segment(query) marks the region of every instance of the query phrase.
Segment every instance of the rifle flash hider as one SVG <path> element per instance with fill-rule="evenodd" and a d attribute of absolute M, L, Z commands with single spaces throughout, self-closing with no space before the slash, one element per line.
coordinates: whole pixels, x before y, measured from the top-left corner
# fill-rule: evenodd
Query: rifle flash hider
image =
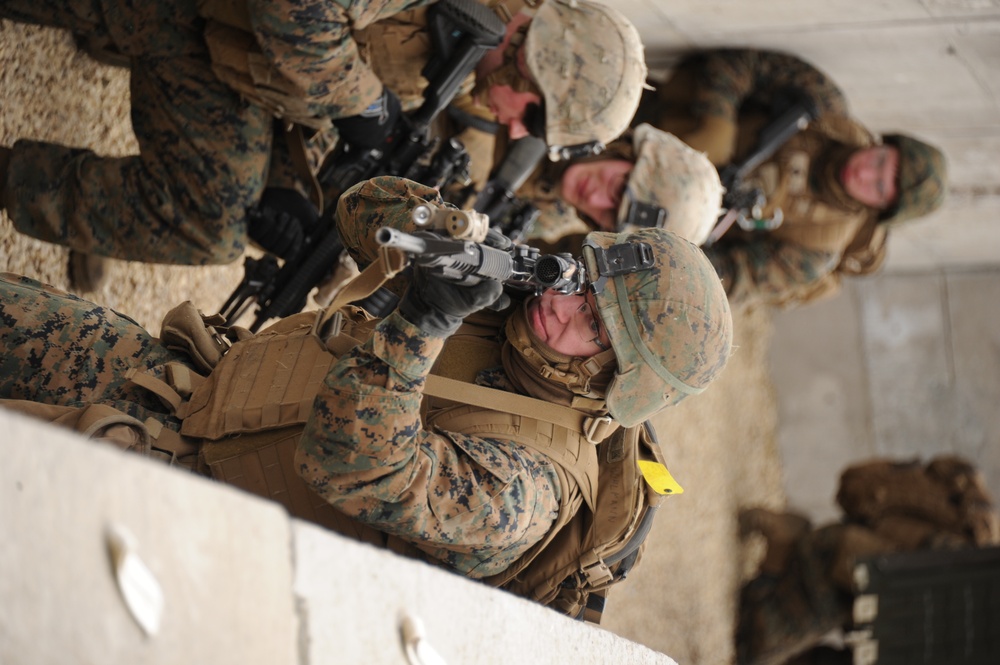
<path fill-rule="evenodd" d="M 455 239 L 468 240 L 479 243 L 484 241 L 489 230 L 489 218 L 485 215 L 472 210 L 460 210 L 453 208 L 433 205 L 424 203 L 415 207 L 412 213 L 412 219 L 415 225 L 421 229 L 442 232 Z"/>

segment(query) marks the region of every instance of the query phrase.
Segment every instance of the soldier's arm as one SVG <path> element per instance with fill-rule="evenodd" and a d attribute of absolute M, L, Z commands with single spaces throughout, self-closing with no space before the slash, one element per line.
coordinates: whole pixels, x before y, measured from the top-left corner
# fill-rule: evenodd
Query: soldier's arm
<path fill-rule="evenodd" d="M 735 120 L 743 103 L 752 98 L 762 104 L 770 104 L 777 95 L 787 94 L 789 90 L 796 90 L 809 97 L 815 104 L 820 115 L 826 114 L 847 115 L 847 102 L 840 88 L 827 76 L 813 65 L 787 53 L 753 49 L 721 49 L 704 53 L 698 78 L 699 86 L 696 94 L 694 112 L 697 117 L 716 116 Z"/>
<path fill-rule="evenodd" d="M 382 18 L 419 5 L 428 4 L 429 0 L 341 0 L 334 2 L 327 0 L 248 0 L 250 19 L 257 41 L 269 59 L 287 79 L 296 84 L 309 99 L 318 114 L 339 118 L 359 114 L 377 99 L 383 88 L 382 83 L 362 58 L 351 32 Z"/>
<path fill-rule="evenodd" d="M 834 271 L 841 256 L 837 253 L 810 249 L 797 245 L 768 238 L 760 238 L 745 242 L 714 245 L 704 250 L 718 273 L 732 305 L 763 304 L 782 306 L 803 302 L 822 290 L 827 280 L 838 280 Z"/>
<path fill-rule="evenodd" d="M 345 514 L 411 542 L 435 559 L 468 576 L 481 577 L 502 571 L 548 531 L 558 511 L 558 485 L 551 465 L 511 441 L 424 430 L 419 411 L 424 381 L 445 340 L 426 334 L 394 313 L 381 322 L 367 341 L 339 360 L 330 370 L 299 445 L 296 459 L 300 473 L 320 495 Z"/>

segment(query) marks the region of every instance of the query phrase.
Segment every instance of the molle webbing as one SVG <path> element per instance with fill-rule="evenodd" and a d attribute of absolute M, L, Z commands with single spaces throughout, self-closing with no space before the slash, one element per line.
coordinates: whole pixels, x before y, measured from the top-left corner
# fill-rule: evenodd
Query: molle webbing
<path fill-rule="evenodd" d="M 192 397 L 181 431 L 186 436 L 215 440 L 228 435 L 262 430 L 306 421 L 313 408 L 313 401 L 334 359 L 319 339 L 310 333 L 298 335 L 264 336 L 235 345 L 215 369 L 205 389 L 197 390 Z"/>

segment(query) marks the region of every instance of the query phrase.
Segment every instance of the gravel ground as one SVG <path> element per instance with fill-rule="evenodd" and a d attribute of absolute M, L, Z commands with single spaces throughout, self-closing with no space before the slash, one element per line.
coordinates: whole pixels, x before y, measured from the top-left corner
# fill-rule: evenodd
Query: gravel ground
<path fill-rule="evenodd" d="M 685 665 L 711 665 L 731 662 L 735 591 L 759 555 L 760 543 L 741 544 L 736 533 L 736 514 L 742 506 L 760 504 L 777 507 L 784 505 L 780 462 L 774 437 L 776 408 L 766 365 L 772 320 L 765 310 L 736 315 L 736 351 L 722 378 L 701 396 L 687 400 L 655 422 L 672 472 L 686 491 L 665 504 L 647 544 L 642 565 L 611 596 L 603 627 L 665 653 Z M 137 151 L 128 116 L 129 96 L 127 71 L 99 65 L 77 51 L 65 32 L 0 22 L 0 145 L 10 145 L 18 138 L 44 139 L 89 148 L 106 155 L 128 154 Z M 215 312 L 242 276 L 241 264 L 207 268 L 175 267 L 110 261 L 110 280 L 99 292 L 80 294 L 126 313 L 155 333 L 165 312 L 183 299 L 190 299 L 205 312 Z M 15 234 L 6 216 L 0 213 L 0 269 L 25 274 L 66 289 L 66 250 Z"/>

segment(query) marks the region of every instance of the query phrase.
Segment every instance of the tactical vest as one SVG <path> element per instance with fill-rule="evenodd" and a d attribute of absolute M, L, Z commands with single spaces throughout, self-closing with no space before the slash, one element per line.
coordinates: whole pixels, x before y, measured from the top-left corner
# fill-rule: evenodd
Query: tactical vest
<path fill-rule="evenodd" d="M 215 75 L 245 98 L 271 112 L 275 117 L 316 129 L 330 129 L 330 118 L 317 116 L 307 107 L 305 91 L 282 75 L 261 50 L 254 34 L 245 0 L 199 0 L 199 14 L 206 19 L 205 39 Z M 388 9 L 385 16 L 375 15 L 369 23 L 352 32 L 352 37 L 358 46 L 360 56 L 372 69 L 379 80 L 399 97 L 404 111 L 414 110 L 422 102 L 424 90 L 429 83 L 420 72 L 432 54 L 432 46 L 427 27 L 427 1 L 415 9 L 396 11 L 399 3 Z M 508 0 L 504 2 L 484 2 L 506 23 L 520 8 L 534 4 L 525 0 Z M 471 91 L 475 76 L 470 74 L 457 96 Z M 368 97 L 374 99 L 377 89 Z M 413 1 L 405 4 L 421 4 Z"/>
<path fill-rule="evenodd" d="M 648 463 L 656 474 L 670 478 L 650 427 L 622 429 L 613 420 L 517 394 L 475 385 L 442 374 L 468 373 L 470 368 L 438 363 L 427 380 L 422 415 L 425 428 L 508 439 L 549 457 L 559 479 L 561 494 L 558 516 L 547 536 L 501 574 L 483 580 L 570 615 L 596 622 L 600 619 L 606 593 L 637 562 L 656 507 L 675 486 L 672 481 L 656 490 L 639 466 Z M 341 293 L 327 314 L 305 313 L 290 317 L 254 336 L 242 336 L 219 359 L 207 377 L 180 391 L 172 378 L 165 383 L 149 377 L 137 379 L 173 405 L 182 422 L 182 437 L 199 442 L 203 464 L 214 478 L 282 503 L 290 513 L 341 533 L 416 558 L 428 558 L 413 545 L 350 519 L 333 508 L 300 479 L 293 465 L 294 451 L 319 388 L 334 360 L 367 337 L 377 322 L 355 308 L 338 309 L 341 302 L 373 288 L 371 281 L 353 294 Z M 499 354 L 488 352 L 488 339 L 497 335 L 487 327 L 466 326 L 450 339 L 443 358 L 478 358 L 481 364 L 493 362 Z M 205 348 L 217 331 L 210 326 L 190 326 L 193 317 L 185 316 L 189 330 L 181 334 L 173 323 L 171 339 L 202 338 L 187 345 Z M 348 286 L 348 291 L 370 276 L 370 268 Z"/>

